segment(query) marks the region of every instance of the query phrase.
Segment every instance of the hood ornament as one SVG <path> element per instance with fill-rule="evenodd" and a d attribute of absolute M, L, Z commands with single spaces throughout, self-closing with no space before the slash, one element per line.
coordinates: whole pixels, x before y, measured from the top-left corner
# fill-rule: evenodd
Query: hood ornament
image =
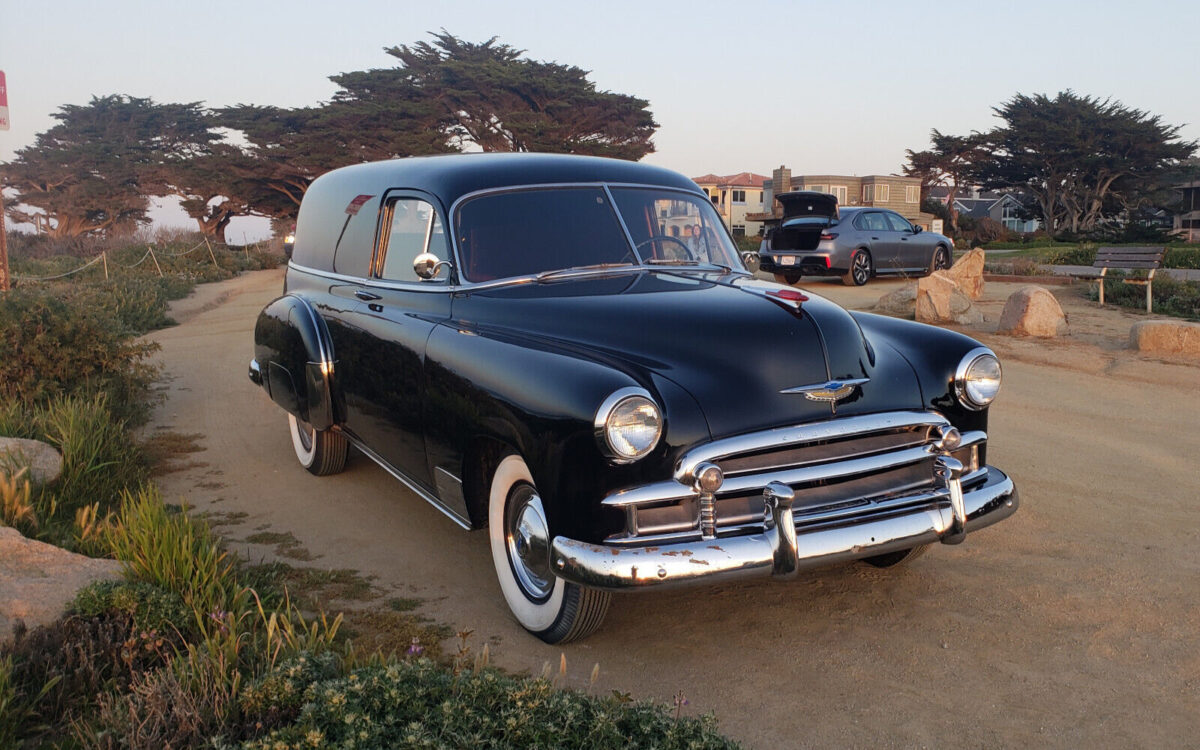
<path fill-rule="evenodd" d="M 859 379 L 832 380 L 825 383 L 794 387 L 778 391 L 782 394 L 802 394 L 808 399 L 813 401 L 829 403 L 835 415 L 837 402 L 849 397 L 864 384 L 870 381 L 868 377 Z"/>

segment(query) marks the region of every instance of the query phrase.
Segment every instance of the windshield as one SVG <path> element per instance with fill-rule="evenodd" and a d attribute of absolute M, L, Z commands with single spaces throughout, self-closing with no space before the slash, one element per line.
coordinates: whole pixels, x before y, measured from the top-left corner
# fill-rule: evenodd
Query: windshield
<path fill-rule="evenodd" d="M 459 246 L 462 278 L 474 282 L 537 274 L 570 268 L 641 264 L 708 265 L 741 268 L 737 252 L 710 203 L 702 196 L 658 188 L 615 188 L 611 192 L 617 206 L 610 205 L 609 194 L 601 187 L 566 187 L 489 193 L 464 202 L 455 215 L 455 233 Z"/>

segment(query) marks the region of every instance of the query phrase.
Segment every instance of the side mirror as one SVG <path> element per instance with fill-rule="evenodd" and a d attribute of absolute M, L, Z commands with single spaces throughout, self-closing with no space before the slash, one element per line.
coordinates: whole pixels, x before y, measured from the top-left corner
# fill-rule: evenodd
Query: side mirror
<path fill-rule="evenodd" d="M 758 271 L 761 266 L 761 260 L 759 254 L 751 251 L 745 251 L 741 256 L 744 264 L 749 271 L 753 273 Z"/>
<path fill-rule="evenodd" d="M 919 225 L 914 225 L 913 232 L 915 234 L 920 234 L 923 230 L 921 226 Z"/>
<path fill-rule="evenodd" d="M 414 271 L 419 278 L 423 280 L 434 280 L 443 267 L 448 269 L 452 268 L 452 264 L 448 261 L 439 260 L 435 254 L 424 252 L 415 257 L 413 264 Z"/>

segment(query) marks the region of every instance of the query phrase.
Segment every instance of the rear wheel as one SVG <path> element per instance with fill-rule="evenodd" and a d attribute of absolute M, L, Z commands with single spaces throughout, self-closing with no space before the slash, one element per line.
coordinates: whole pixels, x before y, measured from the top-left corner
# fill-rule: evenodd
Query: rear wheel
<path fill-rule="evenodd" d="M 869 251 L 863 247 L 854 251 L 851 258 L 849 271 L 841 277 L 844 285 L 859 286 L 864 285 L 871 277 L 873 270 L 873 262 Z"/>
<path fill-rule="evenodd" d="M 790 271 L 792 272 L 775 273 L 774 278 L 777 283 L 792 285 L 797 283 L 801 277 L 801 273 L 797 271 Z"/>
<path fill-rule="evenodd" d="M 348 444 L 345 436 L 338 432 L 327 430 L 318 431 L 309 424 L 289 413 L 288 420 L 294 451 L 298 460 L 310 473 L 320 476 L 338 473 L 344 469 L 347 456 Z"/>
<path fill-rule="evenodd" d="M 501 460 L 493 476 L 489 493 L 489 535 L 494 565 L 501 590 L 512 613 L 523 627 L 547 643 L 561 643 L 586 637 L 600 627 L 612 598 L 609 593 L 582 587 L 556 577 L 550 569 L 550 536 L 545 511 L 525 462 L 518 455 L 508 455 Z"/>
<path fill-rule="evenodd" d="M 878 568 L 887 568 L 907 565 L 922 555 L 929 549 L 930 545 L 926 544 L 912 548 L 871 557 L 861 558 L 863 562 Z"/>

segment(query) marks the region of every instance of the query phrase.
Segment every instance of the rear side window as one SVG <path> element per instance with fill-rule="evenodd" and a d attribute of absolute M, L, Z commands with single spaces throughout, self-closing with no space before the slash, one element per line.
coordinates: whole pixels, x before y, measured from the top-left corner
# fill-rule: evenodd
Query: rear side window
<path fill-rule="evenodd" d="M 875 212 L 870 212 L 860 216 L 859 220 L 855 223 L 857 228 L 870 231 L 890 231 L 890 227 L 887 223 L 882 214 Z"/>
<path fill-rule="evenodd" d="M 373 252 L 380 202 L 377 196 L 365 194 L 349 194 L 344 198 L 348 201 L 344 210 L 337 218 L 341 220 L 341 229 L 337 236 L 334 252 L 334 269 L 337 273 L 355 277 L 366 277 L 369 273 Z"/>
<path fill-rule="evenodd" d="M 422 282 L 413 269 L 413 261 L 418 255 L 427 250 L 443 260 L 449 259 L 448 245 L 442 222 L 435 208 L 423 199 L 405 197 L 389 201 L 385 222 L 383 258 L 379 273 L 380 277 L 387 280 L 410 282 Z"/>

